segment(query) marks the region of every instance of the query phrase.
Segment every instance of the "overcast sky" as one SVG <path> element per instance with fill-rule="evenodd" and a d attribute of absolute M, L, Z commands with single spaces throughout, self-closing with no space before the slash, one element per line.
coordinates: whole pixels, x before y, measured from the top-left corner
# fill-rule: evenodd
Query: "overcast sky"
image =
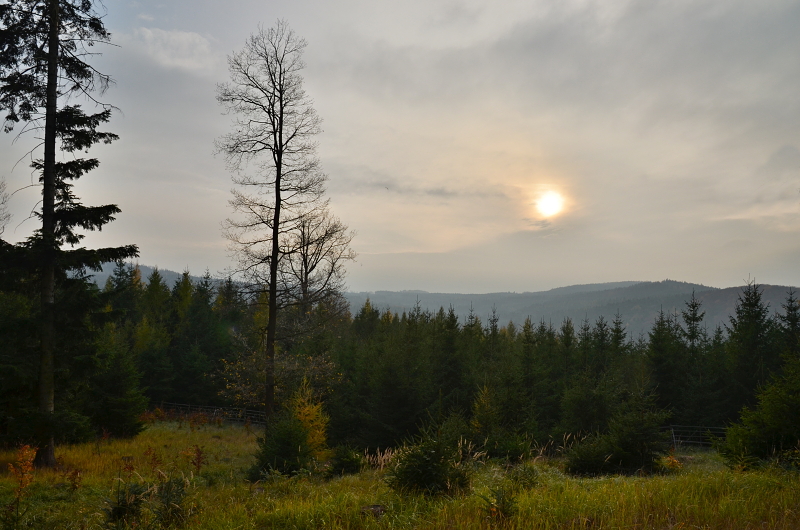
<path fill-rule="evenodd" d="M 86 204 L 118 203 L 124 212 L 100 234 L 86 238 L 89 245 L 139 244 L 140 263 L 196 273 L 222 271 L 231 263 L 219 225 L 231 212 L 227 204 L 232 184 L 221 157 L 213 157 L 213 140 L 229 130 L 230 121 L 215 101 L 216 84 L 228 80 L 226 55 L 242 48 L 249 34 L 282 18 L 307 41 L 305 87 L 324 122 L 318 148 L 334 212 L 358 234 L 352 243 L 360 258 L 348 267 L 350 291 L 416 289 L 443 292 L 533 291 L 578 283 L 673 279 L 726 287 L 754 278 L 760 283 L 800 285 L 800 3 L 796 0 L 599 0 L 485 1 L 269 0 L 106 0 L 106 23 L 117 47 L 105 47 L 94 63 L 118 82 L 102 99 L 122 109 L 107 127 L 122 139 L 92 151 L 102 164 L 75 187 Z M 0 148 L 0 173 L 13 191 L 36 180 L 24 162 L 13 166 L 31 144 L 4 134 Z M 21 240 L 35 228 L 35 221 L 22 222 L 36 204 L 38 188 L 17 192 L 10 203 L 14 217 L 3 237 Z M 562 213 L 544 218 L 535 205 L 545 192 L 557 192 L 565 199 Z"/>

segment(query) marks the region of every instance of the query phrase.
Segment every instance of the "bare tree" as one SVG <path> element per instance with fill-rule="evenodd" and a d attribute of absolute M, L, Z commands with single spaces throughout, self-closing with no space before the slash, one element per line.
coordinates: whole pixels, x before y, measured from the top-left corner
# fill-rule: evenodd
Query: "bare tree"
<path fill-rule="evenodd" d="M 11 216 L 8 210 L 7 205 L 8 200 L 9 196 L 6 192 L 6 184 L 5 180 L 0 180 L 0 237 L 4 233 L 5 227 L 10 220 Z"/>
<path fill-rule="evenodd" d="M 223 153 L 236 185 L 230 204 L 238 215 L 226 221 L 224 234 L 230 242 L 229 247 L 238 263 L 237 272 L 255 286 L 268 292 L 268 318 L 264 338 L 266 357 L 266 378 L 265 407 L 268 414 L 273 411 L 275 402 L 275 347 L 279 309 L 300 299 L 314 304 L 321 289 L 340 286 L 343 272 L 340 259 L 352 256 L 347 250 L 336 249 L 351 242 L 345 227 L 327 213 L 327 201 L 323 198 L 326 176 L 320 169 L 314 137 L 320 132 L 320 120 L 304 90 L 301 72 L 304 66 L 302 56 L 306 41 L 296 36 L 285 21 L 279 21 L 274 28 L 260 29 L 248 39 L 244 49 L 228 58 L 231 82 L 218 85 L 217 100 L 233 117 L 233 131 L 216 141 L 217 152 Z M 306 267 L 297 264 L 302 251 L 323 243 L 317 231 L 330 224 L 329 233 L 337 235 L 328 239 L 326 249 L 318 251 L 319 257 L 308 256 Z M 317 270 L 330 270 L 327 281 L 319 281 Z M 307 295 L 299 294 L 304 277 Z M 338 255 L 337 261 L 331 266 L 331 259 Z"/>
<path fill-rule="evenodd" d="M 284 252 L 285 258 L 279 270 L 279 285 L 286 304 L 297 305 L 301 314 L 307 314 L 317 304 L 344 290 L 345 262 L 355 259 L 356 255 L 350 246 L 354 233 L 349 231 L 347 227 L 326 208 L 310 212 L 300 219 L 295 231 L 287 235 Z"/>

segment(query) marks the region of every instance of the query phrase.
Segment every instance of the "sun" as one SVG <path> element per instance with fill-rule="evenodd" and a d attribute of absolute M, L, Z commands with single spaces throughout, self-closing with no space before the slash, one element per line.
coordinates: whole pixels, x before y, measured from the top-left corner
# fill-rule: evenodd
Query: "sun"
<path fill-rule="evenodd" d="M 551 217 L 561 212 L 564 205 L 564 199 L 558 192 L 550 191 L 543 194 L 536 202 L 536 207 L 540 214 L 545 217 Z"/>

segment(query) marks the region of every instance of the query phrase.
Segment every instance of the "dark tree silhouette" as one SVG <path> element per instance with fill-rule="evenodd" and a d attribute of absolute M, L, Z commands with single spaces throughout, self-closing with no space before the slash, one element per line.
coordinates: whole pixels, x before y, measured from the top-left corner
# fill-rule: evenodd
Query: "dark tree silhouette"
<path fill-rule="evenodd" d="M 72 192 L 72 182 L 99 165 L 98 160 L 69 157 L 66 161 L 57 161 L 57 147 L 68 153 L 83 152 L 98 142 L 109 143 L 118 138 L 114 134 L 97 131 L 98 127 L 109 120 L 112 108 L 103 104 L 99 113 L 88 114 L 78 105 L 66 104 L 76 96 L 84 96 L 97 103 L 91 94 L 104 91 L 111 82 L 110 77 L 99 72 L 86 61 L 94 54 L 88 49 L 97 43 L 108 41 L 110 36 L 92 0 L 10 0 L 0 6 L 0 106 L 6 112 L 4 130 L 9 133 L 18 122 L 25 122 L 20 134 L 29 131 L 43 132 L 43 159 L 34 160 L 32 167 L 41 173 L 42 194 L 41 211 L 37 213 L 43 226 L 25 243 L 40 282 L 41 346 L 38 400 L 40 413 L 49 418 L 54 414 L 54 363 L 56 336 L 54 312 L 57 276 L 65 271 L 90 268 L 98 271 L 102 263 L 136 256 L 139 250 L 133 245 L 93 250 L 79 248 L 66 251 L 61 247 L 78 245 L 83 237 L 76 229 L 99 230 L 120 212 L 116 205 L 85 207 Z M 56 465 L 52 432 L 45 436 L 36 457 L 36 465 L 51 467 Z"/>

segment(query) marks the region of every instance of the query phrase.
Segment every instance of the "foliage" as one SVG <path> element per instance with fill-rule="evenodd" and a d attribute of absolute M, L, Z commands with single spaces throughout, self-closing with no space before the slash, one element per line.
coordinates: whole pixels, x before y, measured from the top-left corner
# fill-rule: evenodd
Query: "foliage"
<path fill-rule="evenodd" d="M 539 483 L 539 473 L 535 465 L 529 462 L 525 462 L 511 467 L 507 473 L 508 477 L 516 488 L 529 489 L 536 487 Z"/>
<path fill-rule="evenodd" d="M 310 467 L 313 462 L 325 459 L 329 454 L 327 446 L 327 426 L 329 419 L 322 409 L 322 403 L 316 401 L 308 384 L 306 380 L 290 399 L 286 409 L 270 417 L 263 437 L 258 439 L 259 449 L 256 455 L 256 463 L 249 472 L 250 480 L 258 480 L 264 473 L 273 472 L 288 474 L 297 473 Z"/>
<path fill-rule="evenodd" d="M 390 488 L 400 493 L 409 494 L 439 495 L 444 494 L 453 495 L 464 492 L 469 488 L 472 471 L 463 456 L 460 448 L 431 429 L 412 439 L 398 451 L 391 463 L 385 480 Z"/>
<path fill-rule="evenodd" d="M 31 167 L 39 174 L 42 187 L 41 208 L 33 214 L 41 220 L 41 227 L 23 243 L 16 245 L 16 258 L 25 267 L 28 280 L 37 285 L 39 297 L 38 333 L 39 345 L 38 409 L 43 414 L 52 414 L 56 408 L 56 346 L 62 354 L 61 339 L 75 330 L 78 320 L 89 334 L 91 330 L 85 317 L 95 309 L 85 298 L 76 313 L 66 311 L 62 302 L 73 306 L 71 296 L 60 298 L 64 291 L 79 290 L 86 269 L 99 270 L 103 263 L 138 256 L 138 248 L 134 245 L 90 250 L 79 246 L 85 236 L 81 231 L 99 231 L 121 211 L 116 205 L 89 206 L 83 205 L 73 190 L 75 181 L 99 166 L 98 159 L 75 156 L 99 143 L 108 144 L 119 138 L 115 134 L 97 130 L 111 118 L 111 105 L 101 105 L 98 113 L 88 113 L 73 101 L 78 94 L 97 104 L 92 94 L 96 89 L 104 90 L 112 80 L 85 61 L 92 55 L 86 48 L 109 40 L 110 36 L 92 0 L 10 0 L 0 5 L 0 109 L 5 110 L 4 130 L 9 133 L 17 123 L 24 122 L 23 132 L 36 131 L 42 141 L 43 158 L 32 158 Z M 56 433 L 43 431 L 38 436 L 37 466 L 52 467 L 56 464 L 54 446 Z M 66 155 L 63 160 L 56 160 L 57 146 Z"/>
<path fill-rule="evenodd" d="M 591 435 L 572 447 L 567 453 L 566 470 L 572 473 L 590 475 L 606 473 L 628 473 L 640 471 L 651 472 L 657 468 L 660 456 L 666 453 L 668 442 L 666 434 L 660 431 L 660 427 L 669 414 L 655 409 L 654 396 L 640 391 L 630 396 L 610 420 L 608 433 Z"/>
<path fill-rule="evenodd" d="M 322 403 L 315 400 L 310 386 L 307 380 L 304 380 L 301 386 L 291 398 L 289 406 L 292 414 L 302 425 L 306 433 L 306 443 L 313 458 L 319 461 L 323 459 L 328 455 L 327 444 L 327 429 L 329 418 L 322 409 Z"/>
<path fill-rule="evenodd" d="M 740 421 L 727 429 L 725 442 L 720 445 L 720 451 L 731 466 L 740 466 L 744 458 L 756 459 L 779 458 L 784 454 L 788 455 L 800 442 L 800 359 L 791 359 L 786 364 L 780 377 L 758 392 L 756 406 L 751 409 L 746 407 L 742 410 Z"/>
<path fill-rule="evenodd" d="M 361 453 L 347 446 L 340 445 L 333 448 L 329 466 L 326 472 L 328 477 L 342 476 L 348 474 L 356 474 L 360 472 L 365 465 L 364 457 Z"/>
<path fill-rule="evenodd" d="M 514 494 L 512 490 L 501 488 L 491 489 L 488 496 L 478 495 L 485 503 L 484 508 L 487 518 L 491 522 L 495 523 L 502 522 L 514 516 L 518 510 L 517 502 Z"/>
<path fill-rule="evenodd" d="M 189 482 L 185 477 L 170 476 L 162 471 L 159 475 L 158 481 L 153 487 L 153 493 L 150 500 L 150 509 L 153 514 L 156 527 L 167 528 L 179 526 L 186 522 L 192 511 L 186 501 Z"/>
<path fill-rule="evenodd" d="M 145 428 L 140 418 L 147 408 L 147 400 L 140 386 L 141 376 L 135 361 L 121 334 L 113 324 L 107 324 L 103 331 L 98 334 L 98 368 L 90 380 L 87 399 L 83 408 L 87 411 L 96 429 L 118 437 L 132 437 L 138 434 Z"/>
<path fill-rule="evenodd" d="M 120 478 L 116 481 L 116 486 L 112 492 L 112 497 L 106 499 L 106 505 L 103 510 L 106 515 L 107 528 L 120 529 L 136 526 L 141 517 L 144 508 L 146 496 L 149 492 L 149 487 L 145 484 L 129 481 L 124 481 Z"/>
<path fill-rule="evenodd" d="M 271 415 L 263 437 L 258 438 L 258 450 L 256 454 L 256 462 L 247 475 L 251 481 L 260 480 L 266 473 L 275 472 L 286 474 L 296 473 L 309 467 L 313 459 L 312 450 L 308 443 L 308 432 L 302 422 L 289 409 Z"/>

